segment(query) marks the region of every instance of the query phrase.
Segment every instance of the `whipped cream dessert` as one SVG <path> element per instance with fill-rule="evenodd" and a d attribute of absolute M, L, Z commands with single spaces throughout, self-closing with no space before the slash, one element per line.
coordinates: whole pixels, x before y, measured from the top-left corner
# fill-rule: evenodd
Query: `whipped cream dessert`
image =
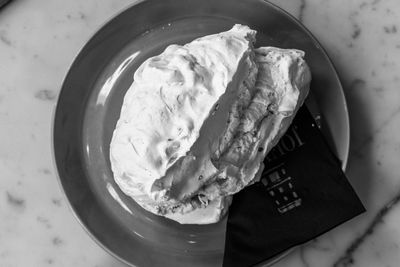
<path fill-rule="evenodd" d="M 235 25 L 231 30 L 197 39 L 183 46 L 170 45 L 159 55 L 148 59 L 135 71 L 133 83 L 126 93 L 119 118 L 110 145 L 110 159 L 115 181 L 124 193 L 131 197 L 143 208 L 153 213 L 167 217 L 180 223 L 205 224 L 217 222 L 227 212 L 232 195 L 258 179 L 263 167 L 262 160 L 288 128 L 296 112 L 308 93 L 311 76 L 302 51 L 269 47 L 253 48 L 256 32 L 244 25 Z"/>

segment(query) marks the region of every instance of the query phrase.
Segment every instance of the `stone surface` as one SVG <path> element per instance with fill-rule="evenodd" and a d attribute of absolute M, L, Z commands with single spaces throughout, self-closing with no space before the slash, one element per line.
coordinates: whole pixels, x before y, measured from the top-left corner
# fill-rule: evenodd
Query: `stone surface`
<path fill-rule="evenodd" d="M 63 79 L 74 57 L 96 29 L 108 19 L 133 2 L 116 0 L 63 1 L 59 0 L 25 1 L 15 0 L 0 10 L 0 222 L 0 266 L 95 266 L 99 267 L 126 266 L 110 256 L 89 237 L 71 213 L 59 187 L 52 161 L 51 140 L 52 114 Z M 398 61 L 400 53 L 400 3 L 396 0 L 381 1 L 377 0 L 306 0 L 286 1 L 274 0 L 273 2 L 300 19 L 324 46 L 336 67 L 342 81 L 348 104 L 351 123 L 351 145 L 347 175 L 366 206 L 368 212 L 348 222 L 293 252 L 278 263 L 276 267 L 291 266 L 317 267 L 324 266 L 344 267 L 351 266 L 397 266 L 400 259 L 400 210 L 399 206 L 400 192 L 399 162 L 400 154 L 400 95 L 400 66 Z"/>

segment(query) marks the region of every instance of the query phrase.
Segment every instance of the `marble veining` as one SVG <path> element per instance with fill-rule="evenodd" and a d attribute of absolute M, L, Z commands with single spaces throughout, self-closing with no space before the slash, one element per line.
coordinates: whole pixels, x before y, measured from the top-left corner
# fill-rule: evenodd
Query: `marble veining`
<path fill-rule="evenodd" d="M 51 200 L 52 204 L 56 205 L 54 206 L 61 207 L 62 205 L 62 199 L 52 198 Z"/>
<path fill-rule="evenodd" d="M 55 246 L 62 246 L 64 241 L 59 237 L 54 237 L 52 240 L 52 244 Z"/>
<path fill-rule="evenodd" d="M 34 97 L 40 100 L 49 101 L 51 101 L 56 100 L 56 96 L 57 96 L 55 92 L 47 89 L 39 89 L 34 95 Z"/>
<path fill-rule="evenodd" d="M 7 199 L 8 204 L 14 207 L 14 208 L 21 209 L 25 208 L 25 200 L 21 198 L 14 195 L 7 191 L 6 193 Z"/>
<path fill-rule="evenodd" d="M 298 13 L 297 19 L 301 22 L 303 22 L 305 14 L 306 4 L 306 0 L 300 0 L 299 15 Z"/>
<path fill-rule="evenodd" d="M 351 37 L 353 40 L 358 38 L 360 36 L 361 32 L 361 28 L 359 24 L 357 23 L 355 18 L 358 14 L 358 11 L 354 11 L 356 12 L 352 12 L 349 16 L 349 20 L 351 21 L 352 28 L 352 32 Z M 350 43 L 349 45 L 351 48 L 352 44 L 352 43 Z"/>
<path fill-rule="evenodd" d="M 372 142 L 375 136 L 379 133 L 384 130 L 387 125 L 392 122 L 393 119 L 397 117 L 400 113 L 400 104 L 386 119 L 379 124 L 378 128 L 373 131 L 370 135 L 363 139 L 360 143 L 357 148 L 352 149 L 352 152 L 354 156 L 362 156 L 362 151 L 365 146 Z"/>
<path fill-rule="evenodd" d="M 51 126 L 52 114 L 63 79 L 76 54 L 98 27 L 134 1 L 112 0 L 64 1 L 60 0 L 24 1 L 15 0 L 0 10 L 0 93 L 0 241 L 0 267 L 31 266 L 121 267 L 126 266 L 110 256 L 88 237 L 70 211 L 57 182 L 51 154 Z M 299 247 L 278 263 L 276 267 L 354 267 L 399 266 L 400 258 L 400 179 L 399 174 L 400 142 L 400 67 L 399 63 L 400 37 L 400 2 L 396 0 L 300 0 L 290 1 L 272 0 L 271 2 L 281 7 L 299 19 L 319 40 L 331 58 L 341 79 L 348 104 L 351 127 L 351 145 L 348 165 L 346 173 L 367 209 L 366 213 Z"/>
<path fill-rule="evenodd" d="M 349 266 L 354 263 L 353 255 L 356 250 L 361 246 L 362 246 L 366 239 L 373 235 L 376 228 L 380 226 L 380 224 L 384 224 L 384 220 L 386 215 L 400 202 L 400 190 L 399 193 L 378 211 L 376 215 L 368 226 L 362 234 L 356 238 L 354 240 L 346 250 L 342 257 L 335 262 L 333 266 L 336 267 L 341 267 L 339 266 L 345 267 Z"/>
<path fill-rule="evenodd" d="M 50 220 L 46 218 L 41 216 L 37 216 L 36 218 L 37 222 L 41 224 L 47 229 L 53 228 L 52 227 L 52 226 L 49 221 Z"/>
<path fill-rule="evenodd" d="M 0 39 L 3 44 L 7 46 L 11 46 L 14 44 L 11 41 L 6 35 L 4 31 L 3 30 L 0 34 Z"/>

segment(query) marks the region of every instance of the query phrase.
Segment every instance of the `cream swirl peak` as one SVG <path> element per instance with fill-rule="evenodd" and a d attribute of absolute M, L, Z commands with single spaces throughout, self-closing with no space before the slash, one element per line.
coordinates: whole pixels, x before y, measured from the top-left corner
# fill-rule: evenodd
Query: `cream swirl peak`
<path fill-rule="evenodd" d="M 235 25 L 231 30 L 197 39 L 183 46 L 171 45 L 162 53 L 145 61 L 134 74 L 134 81 L 126 94 L 110 147 L 110 158 L 115 180 L 123 192 L 130 196 L 145 209 L 183 223 L 210 223 L 218 221 L 226 211 L 230 202 L 230 195 L 238 191 L 256 179 L 256 173 L 262 169 L 262 159 L 288 127 L 294 114 L 307 95 L 310 74 L 301 51 L 270 48 L 253 49 L 256 32 L 246 26 Z"/>

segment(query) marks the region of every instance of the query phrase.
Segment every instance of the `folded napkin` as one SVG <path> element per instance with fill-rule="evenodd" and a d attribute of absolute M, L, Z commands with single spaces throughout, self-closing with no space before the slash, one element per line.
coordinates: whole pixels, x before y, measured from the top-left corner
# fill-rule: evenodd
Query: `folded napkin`
<path fill-rule="evenodd" d="M 228 218 L 223 266 L 251 266 L 274 257 L 288 249 L 313 239 L 365 211 L 364 207 L 351 186 L 341 168 L 341 163 L 332 152 L 307 108 L 303 106 L 299 111 L 287 133 L 283 136 L 279 143 L 267 156 L 264 161 L 265 168 L 260 181 L 235 194 L 229 211 Z"/>

